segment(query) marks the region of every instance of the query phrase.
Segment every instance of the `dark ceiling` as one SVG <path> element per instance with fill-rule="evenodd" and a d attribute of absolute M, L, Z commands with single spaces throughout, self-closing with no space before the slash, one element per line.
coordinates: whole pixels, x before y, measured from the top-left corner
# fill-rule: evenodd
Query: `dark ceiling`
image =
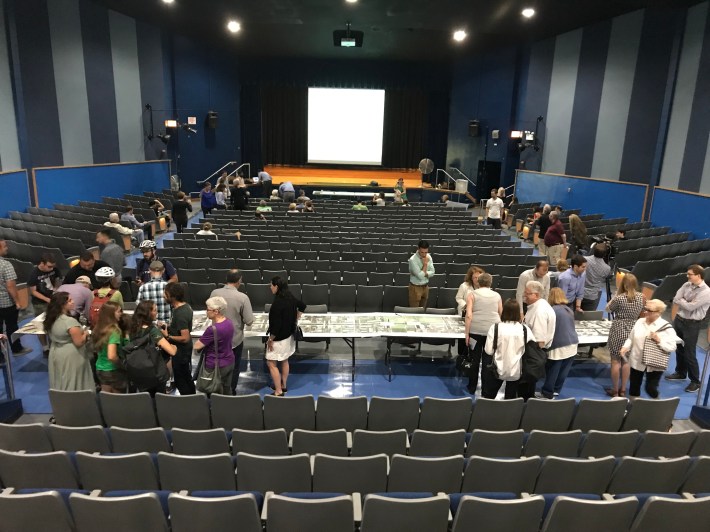
<path fill-rule="evenodd" d="M 178 0 L 169 5 L 160 0 L 93 0 L 114 10 L 245 57 L 292 57 L 381 59 L 419 61 L 447 61 L 496 46 L 538 40 L 642 8 L 676 8 L 694 4 L 700 0 L 443 0 L 361 0 L 352 4 L 339 0 Z M 351 22 L 353 30 L 365 31 L 363 48 L 337 48 L 333 45 L 332 30 L 345 29 L 346 22 Z M 227 19 L 236 19 L 242 24 L 242 31 L 233 35 L 226 30 Z M 452 41 L 452 31 L 461 28 L 465 29 L 469 36 L 463 44 Z M 531 20 L 521 17 L 522 8 L 533 6 L 538 12 Z"/>

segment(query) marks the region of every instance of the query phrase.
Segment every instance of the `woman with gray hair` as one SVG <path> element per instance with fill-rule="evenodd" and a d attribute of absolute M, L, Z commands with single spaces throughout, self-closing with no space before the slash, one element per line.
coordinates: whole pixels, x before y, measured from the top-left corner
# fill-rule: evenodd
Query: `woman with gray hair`
<path fill-rule="evenodd" d="M 223 297 L 218 296 L 207 299 L 206 304 L 207 317 L 211 320 L 211 325 L 205 331 L 201 337 L 194 345 L 195 350 L 203 350 L 203 363 L 206 370 L 213 370 L 218 363 L 223 394 L 231 394 L 231 387 L 232 375 L 235 370 L 234 365 L 235 359 L 232 347 L 232 339 L 234 331 L 234 324 L 223 314 L 228 304 Z M 200 383 L 198 379 L 198 392 L 200 389 Z"/>
<path fill-rule="evenodd" d="M 643 358 L 644 352 L 644 345 L 647 338 L 667 354 L 675 350 L 677 343 L 679 339 L 671 324 L 660 317 L 666 308 L 666 304 L 656 298 L 646 302 L 644 309 L 646 316 L 637 320 L 632 329 L 628 338 L 619 352 L 622 357 L 627 358 L 630 366 L 630 375 L 629 396 L 634 398 L 640 395 L 641 384 L 645 373 L 646 377 L 645 390 L 651 398 L 659 398 L 658 385 L 665 368 L 646 365 Z"/>

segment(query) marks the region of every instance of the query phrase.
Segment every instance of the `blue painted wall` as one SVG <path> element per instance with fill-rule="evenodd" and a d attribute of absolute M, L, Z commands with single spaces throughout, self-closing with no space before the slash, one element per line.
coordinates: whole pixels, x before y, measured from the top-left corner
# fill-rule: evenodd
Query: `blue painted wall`
<path fill-rule="evenodd" d="M 0 173 L 0 190 L 2 190 L 0 197 L 0 217 L 7 217 L 9 211 L 17 211 L 24 212 L 26 208 L 30 203 L 27 176 L 27 172 L 24 170 L 10 172 Z"/>
<path fill-rule="evenodd" d="M 656 187 L 653 191 L 653 197 L 651 206 L 650 219 L 655 226 L 670 226 L 673 232 L 690 232 L 693 239 L 701 239 L 710 238 L 710 196 L 665 189 Z"/>
<path fill-rule="evenodd" d="M 80 200 L 100 202 L 103 196 L 120 197 L 124 194 L 141 194 L 145 191 L 160 191 L 170 186 L 170 166 L 168 161 L 151 162 L 78 167 L 39 168 L 34 170 L 38 204 L 35 206 L 51 208 L 54 203 L 75 204 Z M 28 203 L 19 208 L 23 211 Z"/>
<path fill-rule="evenodd" d="M 608 218 L 627 217 L 630 222 L 642 221 L 647 186 L 637 184 L 589 179 L 527 171 L 517 171 L 516 188 L 515 193 L 521 203 L 536 202 L 562 205 L 564 209 L 581 209 L 582 214 L 604 213 Z"/>

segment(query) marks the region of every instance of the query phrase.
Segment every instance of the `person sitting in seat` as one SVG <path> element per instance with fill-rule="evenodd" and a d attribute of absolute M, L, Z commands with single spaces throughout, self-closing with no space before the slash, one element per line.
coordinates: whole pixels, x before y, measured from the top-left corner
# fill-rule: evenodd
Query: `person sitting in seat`
<path fill-rule="evenodd" d="M 213 225 L 209 222 L 205 222 L 203 225 L 201 230 L 196 233 L 196 235 L 201 236 L 216 236 L 216 235 L 212 230 Z"/>
<path fill-rule="evenodd" d="M 268 206 L 265 200 L 261 200 L 259 204 L 256 208 L 256 212 L 272 212 L 272 207 Z"/>
<path fill-rule="evenodd" d="M 296 199 L 297 204 L 298 203 L 305 203 L 311 200 L 310 199 L 310 198 L 306 196 L 305 191 L 302 189 L 299 190 L 299 195 Z"/>
<path fill-rule="evenodd" d="M 147 234 L 148 238 L 152 238 L 151 229 L 151 224 L 144 222 L 140 222 L 136 217 L 132 206 L 127 206 L 124 212 L 120 217 L 120 221 L 129 223 L 133 229 L 143 229 Z M 144 238 L 140 238 L 141 241 Z"/>
<path fill-rule="evenodd" d="M 316 211 L 311 200 L 307 200 L 304 204 L 303 212 L 308 213 L 315 213 Z"/>
<path fill-rule="evenodd" d="M 278 194 L 278 189 L 273 189 L 271 192 L 271 196 L 269 197 L 269 201 L 281 201 L 281 199 Z"/>
<path fill-rule="evenodd" d="M 109 216 L 109 220 L 102 225 L 108 227 L 112 227 L 116 229 L 121 235 L 131 236 L 132 241 L 142 242 L 145 238 L 143 229 L 131 229 L 124 226 L 120 224 L 120 218 L 118 213 L 111 213 Z"/>
<path fill-rule="evenodd" d="M 298 210 L 296 203 L 290 203 L 288 209 L 287 213 L 299 213 L 302 211 Z"/>
<path fill-rule="evenodd" d="M 357 201 L 357 202 L 354 206 L 353 204 L 352 210 L 357 211 L 368 211 L 368 207 L 361 202 L 363 201 Z"/>

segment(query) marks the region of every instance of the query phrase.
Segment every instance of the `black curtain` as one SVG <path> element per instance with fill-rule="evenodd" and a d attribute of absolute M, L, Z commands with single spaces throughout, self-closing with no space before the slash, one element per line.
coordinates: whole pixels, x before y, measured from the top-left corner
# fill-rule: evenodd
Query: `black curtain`
<path fill-rule="evenodd" d="M 249 162 L 252 166 L 252 174 L 254 175 L 263 168 L 261 132 L 262 132 L 261 112 L 261 98 L 259 85 L 254 84 L 242 84 L 240 94 L 240 119 L 242 146 L 241 147 L 241 162 Z"/>
<path fill-rule="evenodd" d="M 307 101 L 308 91 L 307 87 L 277 86 L 266 85 L 261 87 L 261 131 L 263 158 L 264 164 L 295 165 L 304 165 L 307 160 L 307 124 L 308 112 Z"/>
<path fill-rule="evenodd" d="M 421 159 L 430 156 L 425 153 L 425 132 L 428 120 L 428 113 L 427 96 L 422 90 L 414 89 L 388 89 L 385 93 L 384 123 L 382 165 L 386 168 L 416 168 Z"/>

